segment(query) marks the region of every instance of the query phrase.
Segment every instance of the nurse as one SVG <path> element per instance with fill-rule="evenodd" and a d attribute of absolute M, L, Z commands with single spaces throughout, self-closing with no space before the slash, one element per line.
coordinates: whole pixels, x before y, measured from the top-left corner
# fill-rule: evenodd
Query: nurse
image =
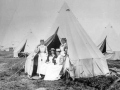
<path fill-rule="evenodd" d="M 55 50 L 56 49 L 52 48 L 51 47 L 50 54 L 48 57 L 48 63 L 51 64 L 56 64 L 55 59 L 55 55 L 56 57 L 55 52 Z"/>
<path fill-rule="evenodd" d="M 45 65 L 46 67 L 46 62 L 48 54 L 47 48 L 48 47 L 44 45 L 44 40 L 40 40 L 40 43 L 36 48 L 39 53 L 38 55 L 39 55 L 38 61 L 38 65 L 37 72 L 39 75 L 40 78 L 42 76 L 40 74 L 44 75 L 46 70 Z"/>
<path fill-rule="evenodd" d="M 68 47 L 66 38 L 62 38 L 61 40 L 60 51 L 61 49 L 61 54 L 67 53 Z"/>
<path fill-rule="evenodd" d="M 65 60 L 62 59 L 64 59 L 62 55 L 60 55 L 60 49 L 56 49 L 56 58 L 55 56 L 56 64 L 54 65 L 52 64 L 47 66 L 49 67 L 47 68 L 44 80 L 56 80 L 60 79 L 60 75 L 61 77 L 60 73 L 62 69 L 63 65 L 62 66 L 63 63 L 61 62 Z"/>

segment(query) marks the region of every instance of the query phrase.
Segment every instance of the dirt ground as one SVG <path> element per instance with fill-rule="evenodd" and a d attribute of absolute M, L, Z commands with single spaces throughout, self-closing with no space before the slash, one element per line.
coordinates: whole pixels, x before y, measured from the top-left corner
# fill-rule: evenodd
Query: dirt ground
<path fill-rule="evenodd" d="M 93 79 L 82 79 L 74 81 L 68 80 L 49 81 L 44 81 L 40 79 L 38 80 L 32 80 L 28 78 L 24 72 L 24 64 L 26 59 L 13 58 L 9 57 L 11 58 L 0 57 L 0 90 L 107 90 L 107 89 L 109 86 L 110 85 L 118 78 L 116 77 L 99 77 L 101 78 L 96 77 L 95 79 L 91 78 Z M 112 67 L 116 65 L 119 66 L 120 62 L 120 61 L 116 62 L 110 61 L 109 64 L 110 67 Z M 118 84 L 112 89 L 109 90 L 119 90 L 120 88 L 120 83 L 118 86 Z M 100 83 L 105 83 L 103 84 Z M 110 64 L 111 63 L 113 64 Z"/>

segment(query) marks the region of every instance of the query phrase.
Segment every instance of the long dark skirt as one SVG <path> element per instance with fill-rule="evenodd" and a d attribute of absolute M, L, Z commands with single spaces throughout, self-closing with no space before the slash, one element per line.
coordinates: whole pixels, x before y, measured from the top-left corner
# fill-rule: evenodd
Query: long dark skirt
<path fill-rule="evenodd" d="M 38 56 L 39 58 L 38 54 L 34 57 L 34 61 L 33 70 L 32 76 L 37 75 L 37 71 L 38 63 Z"/>

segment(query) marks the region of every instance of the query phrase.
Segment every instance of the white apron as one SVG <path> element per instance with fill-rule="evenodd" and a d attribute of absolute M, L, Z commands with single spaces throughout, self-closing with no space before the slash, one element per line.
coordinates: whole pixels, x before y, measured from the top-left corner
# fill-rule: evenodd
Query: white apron
<path fill-rule="evenodd" d="M 40 52 L 39 54 L 38 63 L 37 73 L 39 74 L 43 74 L 44 75 L 46 71 L 47 66 L 46 62 L 47 58 L 47 47 L 43 45 L 40 45 L 38 48 Z"/>
<path fill-rule="evenodd" d="M 44 80 L 56 80 L 60 79 L 60 75 L 59 77 L 60 73 L 61 69 L 62 69 L 62 65 L 59 65 L 49 64 L 47 69 L 46 72 Z"/>
<path fill-rule="evenodd" d="M 65 43 L 60 46 L 61 54 L 64 54 L 65 50 L 65 49 L 67 46 L 67 44 Z"/>
<path fill-rule="evenodd" d="M 48 64 L 53 64 L 54 66 L 53 60 L 54 56 L 49 56 L 49 60 Z"/>
<path fill-rule="evenodd" d="M 70 61 L 69 55 L 68 57 L 67 55 L 63 66 L 63 73 L 65 73 L 67 71 L 70 75 L 70 77 L 74 78 L 75 77 L 74 68 Z"/>
<path fill-rule="evenodd" d="M 56 60 L 56 65 L 52 64 L 48 64 L 48 65 L 45 76 L 44 80 L 56 80 L 60 79 L 60 73 L 62 69 L 63 66 L 62 63 L 63 60 L 61 60 L 61 55 L 59 55 Z"/>

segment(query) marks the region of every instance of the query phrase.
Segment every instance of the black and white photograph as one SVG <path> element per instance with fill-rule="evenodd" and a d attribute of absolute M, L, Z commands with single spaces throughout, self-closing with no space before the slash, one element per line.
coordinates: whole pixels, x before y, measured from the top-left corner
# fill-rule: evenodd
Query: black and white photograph
<path fill-rule="evenodd" d="M 120 0 L 0 0 L 0 90 L 120 90 Z"/>

